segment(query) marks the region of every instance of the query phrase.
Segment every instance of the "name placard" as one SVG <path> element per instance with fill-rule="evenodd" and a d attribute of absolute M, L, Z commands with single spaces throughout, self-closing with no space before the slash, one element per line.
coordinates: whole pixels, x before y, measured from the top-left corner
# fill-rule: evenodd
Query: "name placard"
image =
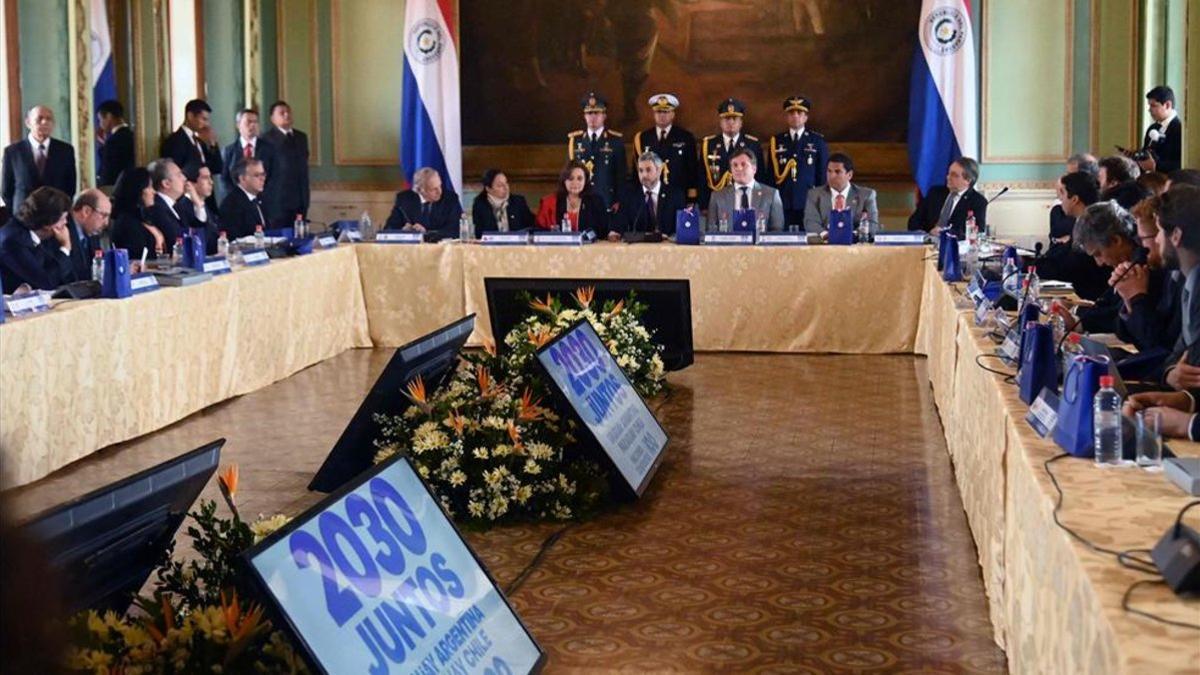
<path fill-rule="evenodd" d="M 367 472 L 245 553 L 250 568 L 297 641 L 324 673 L 528 673 L 540 667 L 545 656 L 496 585 L 405 458 L 398 457 Z"/>
<path fill-rule="evenodd" d="M 532 233 L 532 240 L 534 245 L 565 246 L 580 246 L 587 242 L 588 240 L 584 232 L 575 232 L 545 231 Z"/>
<path fill-rule="evenodd" d="M 926 234 L 923 232 L 886 232 L 880 231 L 875 234 L 873 242 L 877 245 L 906 246 L 920 246 L 925 244 Z"/>
<path fill-rule="evenodd" d="M 423 242 L 424 234 L 419 232 L 389 231 L 379 232 L 376 236 L 376 242 L 380 243 L 399 244 L 419 244 Z"/>
<path fill-rule="evenodd" d="M 156 275 L 149 273 L 132 275 L 130 283 L 131 290 L 133 294 L 137 294 L 154 291 L 160 289 Z"/>
<path fill-rule="evenodd" d="M 976 305 L 975 318 L 975 326 L 984 326 L 989 320 L 992 308 L 990 302 L 985 299 L 984 301 L 980 302 Z"/>
<path fill-rule="evenodd" d="M 266 249 L 252 249 L 247 251 L 243 252 L 243 261 L 246 266 L 259 266 L 267 264 L 271 261 Z"/>
<path fill-rule="evenodd" d="M 14 316 L 21 316 L 48 311 L 50 307 L 45 296 L 35 291 L 26 294 L 14 295 L 5 300 L 5 305 L 10 314 Z"/>
<path fill-rule="evenodd" d="M 1059 404 L 1059 397 L 1048 388 L 1044 388 L 1031 406 L 1026 416 L 1026 420 L 1041 438 L 1046 438 L 1052 433 L 1057 423 L 1057 411 Z"/>
<path fill-rule="evenodd" d="M 703 244 L 720 246 L 731 245 L 753 245 L 755 240 L 754 233 L 750 232 L 710 232 L 703 235 Z"/>
<path fill-rule="evenodd" d="M 481 242 L 486 245 L 527 245 L 530 240 L 530 234 L 527 232 L 505 232 L 493 231 L 491 232 L 483 232 Z"/>
<path fill-rule="evenodd" d="M 229 262 L 226 258 L 222 257 L 208 258 L 203 265 L 203 272 L 215 275 L 229 273 L 231 269 Z"/>
<path fill-rule="evenodd" d="M 331 235 L 321 235 L 316 238 L 316 245 L 323 249 L 327 249 L 336 248 L 337 242 L 335 238 Z"/>
<path fill-rule="evenodd" d="M 360 242 L 364 241 L 363 236 L 360 230 L 356 229 L 348 229 L 342 231 L 347 240 L 351 242 Z"/>
<path fill-rule="evenodd" d="M 807 233 L 801 232 L 764 232 L 758 234 L 757 244 L 767 246 L 785 246 L 808 245 Z"/>
<path fill-rule="evenodd" d="M 999 347 L 997 352 L 1002 359 L 1010 363 L 1016 363 L 1019 359 L 1019 344 L 1017 335 L 1017 331 L 1010 330 L 1006 336 L 1003 343 Z"/>

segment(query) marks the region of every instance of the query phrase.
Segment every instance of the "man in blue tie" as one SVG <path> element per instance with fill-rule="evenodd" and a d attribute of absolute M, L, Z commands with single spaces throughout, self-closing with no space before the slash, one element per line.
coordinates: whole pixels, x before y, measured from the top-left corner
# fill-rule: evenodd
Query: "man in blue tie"
<path fill-rule="evenodd" d="M 92 265 L 96 252 L 100 250 L 100 236 L 108 225 L 112 208 L 110 200 L 103 192 L 97 189 L 86 189 L 75 198 L 69 218 L 68 231 L 72 238 L 71 263 L 76 281 L 91 279 Z"/>

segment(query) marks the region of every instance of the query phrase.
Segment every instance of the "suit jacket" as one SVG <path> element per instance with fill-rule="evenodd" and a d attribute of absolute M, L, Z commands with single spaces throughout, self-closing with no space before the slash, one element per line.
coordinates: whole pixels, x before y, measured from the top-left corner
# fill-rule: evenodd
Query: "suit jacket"
<path fill-rule="evenodd" d="M 1149 126 L 1144 137 L 1142 147 L 1150 150 L 1154 153 L 1157 171 L 1167 173 L 1181 168 L 1182 150 L 1182 124 L 1177 114 L 1167 126 L 1165 132 L 1162 131 L 1162 125 L 1157 122 Z M 1158 142 L 1150 142 L 1150 130 L 1157 130 L 1161 133 Z"/>
<path fill-rule="evenodd" d="M 1117 333 L 1122 339 L 1135 345 L 1139 351 L 1147 351 L 1157 348 L 1172 351 L 1182 330 L 1181 299 L 1183 281 L 1167 270 L 1151 270 L 1147 293 L 1134 298 L 1127 309 L 1123 304 L 1119 312 L 1120 321 Z"/>
<path fill-rule="evenodd" d="M 170 158 L 187 174 L 197 171 L 201 165 L 208 166 L 212 175 L 215 177 L 221 174 L 223 168 L 220 151 L 217 146 L 204 144 L 203 154 L 198 146 L 193 142 L 189 131 L 181 126 L 164 140 L 161 147 L 160 157 Z"/>
<path fill-rule="evenodd" d="M 310 204 L 309 149 L 307 137 L 303 132 L 293 129 L 290 135 L 277 128 L 273 128 L 259 138 L 274 146 L 272 171 L 268 171 L 269 189 L 265 191 L 268 216 L 275 219 L 273 223 L 276 227 L 289 227 L 298 213 L 306 217 Z"/>
<path fill-rule="evenodd" d="M 522 195 L 510 194 L 505 210 L 508 223 L 509 231 L 515 231 L 528 230 L 534 227 L 534 216 L 530 209 L 526 200 Z M 486 192 L 481 192 L 476 197 L 472 206 L 472 217 L 476 237 L 480 238 L 483 232 L 498 231 L 497 218 L 488 201 Z"/>
<path fill-rule="evenodd" d="M 702 165 L 702 177 L 700 189 L 700 207 L 707 209 L 713 193 L 722 189 L 732 181 L 729 165 L 729 155 L 741 148 L 749 149 L 756 157 L 756 181 L 766 186 L 774 184 L 765 162 L 761 145 L 756 137 L 742 133 L 733 142 L 729 151 L 724 150 L 724 137 L 720 134 L 705 136 L 701 143 L 701 155 L 699 159 Z"/>
<path fill-rule="evenodd" d="M 136 164 L 135 142 L 131 127 L 123 126 L 113 131 L 101 147 L 97 183 L 100 186 L 114 185 L 122 172 Z"/>
<path fill-rule="evenodd" d="M 3 155 L 2 178 L 0 182 L 0 194 L 13 213 L 29 194 L 40 187 L 47 186 L 57 188 L 73 198 L 77 188 L 77 178 L 74 149 L 70 144 L 51 137 L 47 149 L 47 157 L 41 176 L 37 171 L 33 148 L 27 136 L 5 148 Z"/>
<path fill-rule="evenodd" d="M 35 289 L 51 290 L 75 280 L 69 256 L 62 253 L 55 241 L 35 243 L 28 229 L 14 217 L 0 229 L 0 277 L 3 281 L 3 293 L 10 294 L 24 282 Z"/>
<path fill-rule="evenodd" d="M 156 194 L 154 204 L 145 215 L 149 223 L 158 228 L 164 237 L 164 253 L 169 255 L 177 239 L 181 237 L 190 230 L 204 230 L 205 239 L 215 238 L 216 233 L 212 231 L 212 223 L 205 221 L 199 221 L 196 216 L 193 203 L 185 196 L 180 198 L 174 205 L 174 210 L 168 206 L 162 196 Z M 153 251 L 149 257 L 153 258 Z"/>
<path fill-rule="evenodd" d="M 1092 257 L 1081 251 L 1069 241 L 1064 243 L 1053 242 L 1043 255 L 1035 262 L 1039 278 L 1068 282 L 1072 284 L 1077 295 L 1084 299 L 1094 301 L 1109 291 L 1108 280 L 1111 276 L 1112 268 L 1098 266 Z"/>
<path fill-rule="evenodd" d="M 756 215 L 766 214 L 768 218 L 767 231 L 782 231 L 785 227 L 782 203 L 778 190 L 757 181 L 750 192 L 750 206 L 756 211 Z M 731 181 L 725 188 L 712 194 L 709 203 L 706 230 L 710 232 L 718 231 L 721 217 L 731 217 L 736 207 L 736 187 Z"/>
<path fill-rule="evenodd" d="M 586 129 L 569 132 L 567 141 L 568 159 L 579 160 L 590 167 L 590 181 L 606 208 L 616 201 L 618 187 L 625 178 L 627 167 L 625 148 L 622 134 L 605 127 L 596 141 L 590 140 Z"/>
<path fill-rule="evenodd" d="M 811 233 L 819 233 L 828 229 L 833 208 L 833 198 L 828 186 L 810 188 L 807 196 L 804 220 L 805 231 Z M 878 230 L 878 211 L 875 190 L 850 183 L 845 207 L 851 212 L 852 225 L 856 227 L 862 213 L 866 211 L 872 224 L 872 233 Z"/>
<path fill-rule="evenodd" d="M 679 194 L 688 203 L 696 203 L 699 197 L 699 167 L 697 153 L 696 140 L 692 132 L 673 124 L 664 141 L 659 141 L 657 126 L 642 131 L 634 136 L 634 145 L 635 153 L 632 159 L 633 171 L 630 180 L 637 182 L 637 158 L 645 151 L 654 151 L 663 161 L 665 166 L 662 177 L 663 184 L 669 191 Z M 620 196 L 618 189 L 618 202 Z"/>
<path fill-rule="evenodd" d="M 224 195 L 227 196 L 238 190 L 236 179 L 234 173 L 236 168 L 244 159 L 240 138 L 225 146 L 222 150 L 222 162 L 221 183 Z M 274 164 L 275 152 L 275 146 L 260 137 L 254 143 L 254 158 L 262 161 L 266 172 L 266 186 L 263 192 L 264 203 L 271 203 L 266 194 L 273 186 L 275 170 Z"/>
<path fill-rule="evenodd" d="M 397 193 L 394 205 L 385 225 L 385 229 L 401 229 L 408 223 L 422 224 L 428 232 L 437 232 L 444 238 L 459 238 L 459 221 L 462 214 L 462 209 L 458 194 L 445 187 L 439 201 L 430 203 L 428 209 L 423 208 L 418 194 L 413 190 L 406 190 Z"/>
<path fill-rule="evenodd" d="M 70 258 L 74 281 L 91 280 L 92 268 L 95 252 L 100 249 L 98 237 L 92 237 L 85 234 L 81 235 L 81 228 L 74 222 L 73 218 L 68 217 L 67 227 L 72 236 L 72 246 Z"/>
<path fill-rule="evenodd" d="M 221 224 L 230 240 L 254 235 L 258 225 L 263 225 L 264 230 L 269 228 L 269 221 L 262 203 L 262 196 L 253 201 L 241 188 L 235 187 L 233 191 L 228 193 L 220 204 Z"/>
<path fill-rule="evenodd" d="M 645 197 L 645 189 L 640 182 L 626 182 L 622 187 L 616 212 L 611 216 L 611 230 L 621 232 L 642 232 L 657 231 L 669 236 L 675 234 L 676 212 L 686 206 L 684 196 L 681 192 L 668 190 L 664 184 L 660 189 L 653 219 L 646 206 Z"/>
<path fill-rule="evenodd" d="M 829 151 L 823 136 L 806 127 L 798 141 L 793 141 L 790 130 L 777 134 L 770 139 L 769 155 L 773 183 L 780 191 L 785 210 L 801 210 L 806 208 L 809 190 L 826 184 L 826 167 Z"/>
<path fill-rule="evenodd" d="M 583 198 L 578 217 L 578 231 L 594 231 L 599 238 L 606 237 L 610 226 L 609 221 L 610 213 L 603 201 L 598 195 L 592 194 Z M 536 222 L 538 228 L 546 230 L 554 230 L 558 228 L 566 212 L 566 204 L 558 201 L 556 192 L 543 197 L 540 202 Z"/>
<path fill-rule="evenodd" d="M 964 237 L 966 220 L 969 212 L 974 212 L 978 228 L 981 232 L 985 229 L 987 202 L 986 198 L 971 186 L 962 196 L 956 205 L 948 221 L 949 228 L 960 240 Z M 926 195 L 918 200 L 917 206 L 908 221 L 908 229 L 929 231 L 936 226 L 944 203 L 950 192 L 945 185 L 931 187 Z"/>
<path fill-rule="evenodd" d="M 156 259 L 154 237 L 143 224 L 143 216 L 139 209 L 138 212 L 121 214 L 113 220 L 111 234 L 112 247 L 126 249 L 131 261 L 140 260 L 144 249 L 146 250 L 148 259 Z"/>

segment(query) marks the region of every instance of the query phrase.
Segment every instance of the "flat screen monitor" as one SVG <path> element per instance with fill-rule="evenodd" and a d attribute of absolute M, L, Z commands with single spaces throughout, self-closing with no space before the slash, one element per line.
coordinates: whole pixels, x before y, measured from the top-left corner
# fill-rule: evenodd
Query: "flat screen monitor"
<path fill-rule="evenodd" d="M 580 320 L 538 351 L 537 356 L 539 363 L 629 488 L 638 496 L 642 495 L 663 457 L 668 438 L 665 431 L 604 345 L 589 322 Z"/>
<path fill-rule="evenodd" d="M 317 673 L 525 673 L 541 669 L 545 656 L 495 582 L 405 457 L 395 456 L 358 477 L 244 554 L 255 580 L 265 591 L 264 596 L 293 635 Z"/>
<path fill-rule="evenodd" d="M 372 466 L 376 450 L 373 443 L 381 429 L 375 419 L 376 414 L 394 415 L 402 413 L 410 404 L 404 393 L 406 385 L 420 376 L 429 395 L 441 387 L 453 372 L 458 354 L 474 329 L 475 315 L 471 314 L 403 346 L 396 350 L 307 488 L 326 493 L 332 492 L 354 477 Z"/>
<path fill-rule="evenodd" d="M 39 514 L 22 526 L 28 537 L 41 543 L 63 593 L 68 610 L 72 612 L 88 609 L 124 613 L 153 570 L 167 555 L 168 546 L 192 505 L 217 468 L 225 439 L 219 439 L 163 463 Z"/>
<path fill-rule="evenodd" d="M 690 284 L 689 280 L 641 279 L 577 279 L 489 277 L 484 280 L 492 334 L 499 349 L 504 349 L 503 339 L 513 327 L 529 316 L 531 310 L 525 296 L 544 297 L 548 293 L 561 297 L 568 303 L 573 303 L 567 297 L 580 287 L 591 286 L 595 288 L 594 302 L 597 307 L 609 300 L 617 301 L 626 297 L 632 290 L 639 301 L 647 305 L 647 311 L 641 318 L 642 323 L 652 332 L 655 342 L 663 346 L 662 357 L 666 371 L 682 370 L 694 362 L 692 322 L 690 300 Z"/>

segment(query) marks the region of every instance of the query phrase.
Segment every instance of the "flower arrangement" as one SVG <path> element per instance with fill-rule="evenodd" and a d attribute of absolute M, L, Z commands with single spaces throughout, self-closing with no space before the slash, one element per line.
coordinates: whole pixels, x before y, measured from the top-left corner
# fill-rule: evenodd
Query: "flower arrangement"
<path fill-rule="evenodd" d="M 375 461 L 379 462 L 404 452 L 453 518 L 464 524 L 487 525 L 510 520 L 566 520 L 582 517 L 598 508 L 607 492 L 608 476 L 603 468 L 577 451 L 573 421 L 561 417 L 545 403 L 552 393 L 534 358 L 535 352 L 576 321 L 587 318 L 640 393 L 648 397 L 662 392 L 666 382 L 659 348 L 638 318 L 646 309 L 634 296 L 593 309 L 594 289 L 582 287 L 573 296 L 578 308 L 569 308 L 552 296 L 529 302 L 534 312 L 505 336 L 506 353 L 498 355 L 493 345 L 481 353 L 464 353 L 446 388 L 431 396 L 420 378 L 410 383 L 404 393 L 412 405 L 401 415 L 378 417 L 382 429 Z"/>
<path fill-rule="evenodd" d="M 85 611 L 72 618 L 68 625 L 70 645 L 64 665 L 73 672 L 134 675 L 154 673 L 238 672 L 304 673 L 308 670 L 287 637 L 264 618 L 262 605 L 244 600 L 255 597 L 256 591 L 238 571 L 235 560 L 242 552 L 291 520 L 282 515 L 261 518 L 247 525 L 236 511 L 237 468 L 233 465 L 219 476 L 221 490 L 234 514 L 230 520 L 216 516 L 217 503 L 205 500 L 191 516 L 194 522 L 186 531 L 199 558 L 185 562 L 174 558 L 173 542 L 155 574 L 156 584 L 150 596 L 139 596 L 134 602 L 136 610 L 123 616 L 110 612 Z"/>

